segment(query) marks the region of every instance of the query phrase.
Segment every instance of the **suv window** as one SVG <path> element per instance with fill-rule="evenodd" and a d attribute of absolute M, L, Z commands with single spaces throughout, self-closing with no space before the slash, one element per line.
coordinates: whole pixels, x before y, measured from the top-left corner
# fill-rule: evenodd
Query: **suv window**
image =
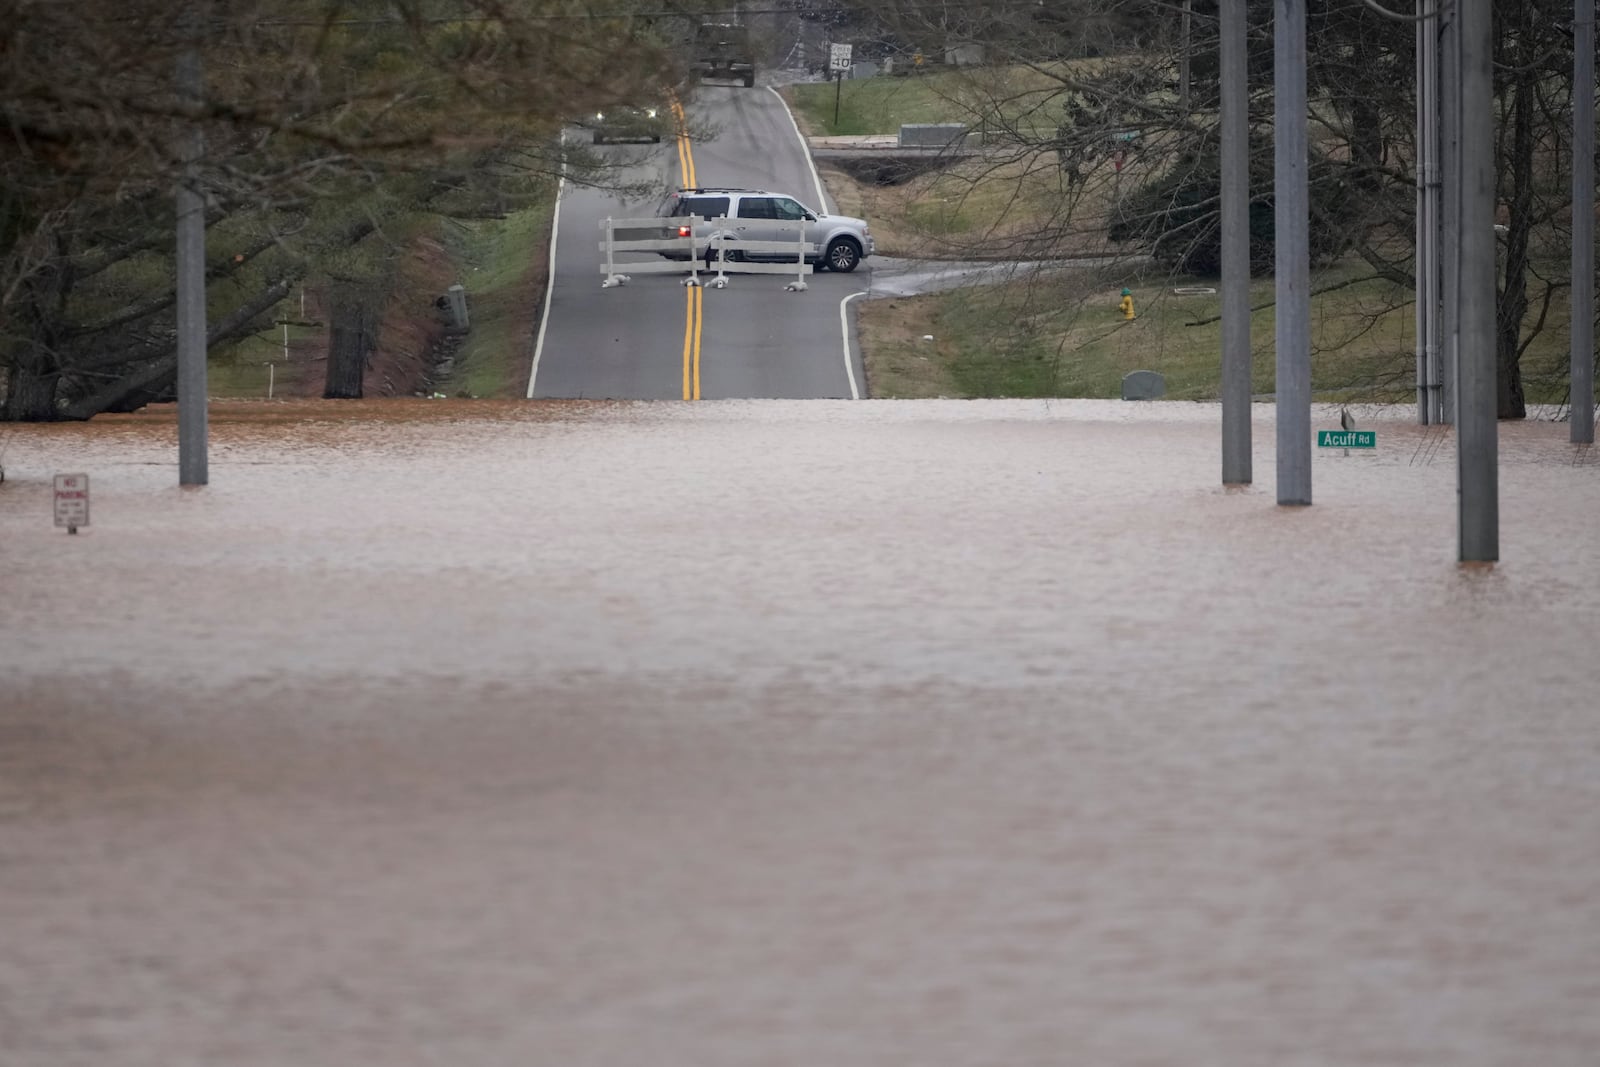
<path fill-rule="evenodd" d="M 677 197 L 670 215 L 674 217 L 691 215 L 708 218 L 719 218 L 728 216 L 729 198 L 725 196 L 716 197 L 708 196 L 688 197 Z"/>
<path fill-rule="evenodd" d="M 773 219 L 778 217 L 774 210 L 774 198 L 746 196 L 740 199 L 737 214 L 739 218 L 752 219 Z"/>
<path fill-rule="evenodd" d="M 807 217 L 808 212 L 799 202 L 787 197 L 776 197 L 771 200 L 774 218 L 789 220 L 801 220 Z"/>

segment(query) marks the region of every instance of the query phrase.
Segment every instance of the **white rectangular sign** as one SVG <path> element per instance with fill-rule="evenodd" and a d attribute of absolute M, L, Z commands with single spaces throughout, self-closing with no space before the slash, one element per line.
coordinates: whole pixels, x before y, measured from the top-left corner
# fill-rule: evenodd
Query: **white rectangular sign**
<path fill-rule="evenodd" d="M 836 44 L 830 44 L 830 71 L 836 73 L 848 72 L 852 65 L 852 54 L 853 46 L 849 44 Z"/>
<path fill-rule="evenodd" d="M 54 526 L 67 528 L 74 533 L 78 527 L 89 525 L 89 479 L 87 474 L 59 474 L 54 476 Z"/>

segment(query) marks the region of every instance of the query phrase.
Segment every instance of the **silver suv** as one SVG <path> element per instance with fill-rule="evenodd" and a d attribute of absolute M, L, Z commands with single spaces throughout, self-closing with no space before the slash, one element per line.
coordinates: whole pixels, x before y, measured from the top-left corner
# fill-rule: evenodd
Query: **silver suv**
<path fill-rule="evenodd" d="M 765 191 L 728 188 L 692 188 L 670 192 L 656 214 L 673 219 L 694 216 L 706 220 L 695 227 L 695 245 L 711 261 L 711 242 L 721 235 L 730 260 L 793 261 L 792 257 L 777 253 L 741 253 L 736 246 L 738 241 L 792 240 L 793 229 L 781 224 L 803 219 L 807 262 L 818 268 L 848 273 L 875 250 L 867 222 L 859 218 L 825 214 L 813 211 L 791 196 Z M 661 252 L 665 258 L 685 260 L 690 257 L 685 253 Z M 681 226 L 665 235 L 688 236 L 687 230 Z"/>

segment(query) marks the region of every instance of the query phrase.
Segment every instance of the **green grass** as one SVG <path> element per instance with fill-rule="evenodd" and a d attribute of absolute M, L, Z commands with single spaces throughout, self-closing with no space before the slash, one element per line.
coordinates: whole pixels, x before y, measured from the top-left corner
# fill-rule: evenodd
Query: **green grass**
<path fill-rule="evenodd" d="M 935 70 L 903 77 L 878 77 L 834 82 L 793 85 L 788 91 L 791 103 L 811 131 L 819 135 L 895 134 L 903 123 L 962 122 L 978 128 L 981 115 L 998 113 L 1004 121 L 1039 134 L 1053 132 L 1059 120 L 1059 106 L 1052 100 L 1062 87 L 1046 70 L 1017 67 L 978 67 Z M 838 94 L 838 122 L 834 120 L 836 90 Z M 1068 67 L 1104 62 L 1083 60 Z"/>
<path fill-rule="evenodd" d="M 480 397 L 503 395 L 514 367 L 526 356 L 532 341 L 529 318 L 543 294 L 531 291 L 532 277 L 540 272 L 553 204 L 544 203 L 510 213 L 504 218 L 463 224 L 452 243 L 452 254 L 462 266 L 463 283 L 468 293 L 471 328 L 456 356 L 456 368 L 448 383 L 449 392 Z"/>
<path fill-rule="evenodd" d="M 275 325 L 259 333 L 245 338 L 212 354 L 208 361 L 208 393 L 215 397 L 243 398 L 266 397 L 271 384 L 274 396 L 286 396 L 305 371 L 305 364 L 285 363 L 282 346 L 283 326 Z M 288 329 L 289 340 L 293 343 L 316 334 L 319 328 L 291 325 Z M 298 317 L 298 301 L 286 301 L 274 315 L 278 318 Z"/>
<path fill-rule="evenodd" d="M 1055 172 L 1019 163 L 998 165 L 981 164 L 971 168 L 959 167 L 927 176 L 916 186 L 915 195 L 906 199 L 903 215 L 914 230 L 927 235 L 952 239 L 1040 232 L 1045 221 L 1058 211 L 1062 188 Z"/>
<path fill-rule="evenodd" d="M 1174 295 L 1172 286 L 1216 286 L 1216 280 L 1106 277 L 1079 271 L 1056 273 L 1037 280 L 865 305 L 861 318 L 871 392 L 876 396 L 1120 396 L 1120 379 L 1132 369 L 1162 372 L 1174 399 L 1214 399 L 1220 375 L 1220 301 L 1216 295 Z M 1067 218 L 1055 172 L 1016 164 L 956 166 L 887 191 L 834 178 L 836 199 L 879 221 L 901 254 L 982 256 L 984 248 L 1062 229 L 1071 241 L 1094 247 L 1114 191 L 1142 180 L 1145 163 L 1137 157 L 1117 180 L 1101 165 Z M 813 133 L 888 134 L 907 122 L 958 121 L 976 125 L 976 116 L 997 100 L 1004 121 L 1036 133 L 1053 131 L 1057 82 L 1049 72 L 1012 68 L 967 68 L 843 82 L 838 123 L 833 122 L 834 84 L 792 86 L 792 104 Z M 1313 389 L 1321 401 L 1403 402 L 1414 399 L 1414 313 L 1411 290 L 1373 279 L 1365 265 L 1351 260 L 1315 272 L 1311 312 Z M 1564 288 L 1556 292 L 1547 321 L 1522 358 L 1522 379 L 1530 403 L 1558 403 L 1566 394 L 1567 307 Z M 1274 282 L 1264 277 L 1251 286 L 1253 387 L 1257 395 L 1274 392 Z M 1124 322 L 1115 308 L 1124 283 L 1135 288 L 1138 317 Z M 1536 322 L 1544 291 L 1530 291 L 1529 326 Z M 1543 277 L 1564 278 L 1564 264 L 1553 262 L 1540 269 Z"/>
<path fill-rule="evenodd" d="M 1172 294 L 1171 285 L 1216 286 L 1216 281 L 1133 281 L 1137 318 L 1125 321 L 1116 307 L 1123 280 L 1075 270 L 1004 285 L 864 305 L 861 315 L 872 395 L 879 397 L 952 396 L 975 397 L 1119 397 L 1122 376 L 1134 370 L 1154 370 L 1166 377 L 1169 399 L 1214 400 L 1220 379 L 1220 296 Z M 1405 403 L 1414 398 L 1414 313 L 1409 290 L 1369 278 L 1362 264 L 1344 263 L 1316 273 L 1312 289 L 1326 289 L 1312 298 L 1312 388 L 1319 402 Z M 1565 395 L 1567 323 L 1565 302 L 1558 295 L 1546 327 L 1523 357 L 1522 370 L 1529 403 L 1555 403 Z M 1256 395 L 1273 393 L 1275 379 L 1273 281 L 1257 278 L 1251 287 L 1252 384 Z"/>
<path fill-rule="evenodd" d="M 532 342 L 530 320 L 542 294 L 531 290 L 531 277 L 542 272 L 552 201 L 509 213 L 505 218 L 443 224 L 447 254 L 468 294 L 471 328 L 456 353 L 455 372 L 439 387 L 452 394 L 482 397 L 507 395 Z M 270 376 L 276 395 L 286 395 L 305 373 L 321 373 L 321 364 L 283 363 L 281 325 L 271 325 L 257 334 L 213 351 L 208 366 L 208 392 L 217 397 L 266 397 Z M 394 278 L 394 244 L 375 249 L 343 250 L 337 256 L 340 266 L 371 276 Z M 421 216 L 390 225 L 390 233 L 422 235 L 425 227 L 440 227 L 435 217 Z M 272 312 L 274 320 L 299 320 L 298 292 Z M 326 325 L 289 326 L 290 342 L 326 332 Z"/>
<path fill-rule="evenodd" d="M 949 97 L 956 87 L 948 73 L 902 78 L 882 77 L 847 81 L 838 84 L 838 121 L 834 122 L 836 83 L 803 84 L 791 87 L 793 103 L 813 130 L 825 135 L 863 135 L 896 133 L 902 123 L 966 121 Z"/>

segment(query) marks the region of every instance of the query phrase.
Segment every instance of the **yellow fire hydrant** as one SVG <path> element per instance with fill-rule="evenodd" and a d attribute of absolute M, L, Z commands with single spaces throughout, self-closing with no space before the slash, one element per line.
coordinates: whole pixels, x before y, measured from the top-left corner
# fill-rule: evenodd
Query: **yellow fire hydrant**
<path fill-rule="evenodd" d="M 1119 304 L 1119 308 L 1123 315 L 1125 320 L 1132 320 L 1136 317 L 1134 301 L 1131 289 L 1125 287 L 1121 293 L 1121 298 Z"/>

